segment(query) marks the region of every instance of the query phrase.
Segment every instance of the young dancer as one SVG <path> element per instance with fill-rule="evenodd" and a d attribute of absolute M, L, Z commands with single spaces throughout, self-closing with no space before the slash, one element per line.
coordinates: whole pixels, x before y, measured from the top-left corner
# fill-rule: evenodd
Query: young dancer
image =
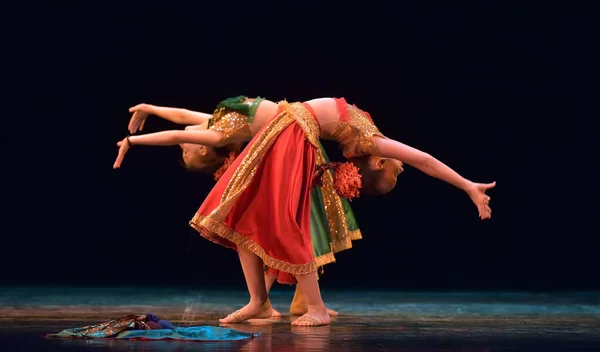
<path fill-rule="evenodd" d="M 348 200 L 341 198 L 331 189 L 324 187 L 314 187 L 311 192 L 311 239 L 316 265 L 320 267 L 336 261 L 334 254 L 352 247 L 352 241 L 362 238 L 360 231 Z M 177 124 L 188 125 L 185 130 L 198 130 L 207 129 L 209 125 L 218 126 L 212 123 L 213 116 L 222 124 L 228 125 L 223 120 L 242 117 L 246 121 L 252 121 L 259 105 L 263 98 L 248 99 L 244 96 L 232 97 L 219 103 L 213 115 L 180 108 L 165 107 L 148 104 L 139 104 L 129 109 L 133 114 L 128 127 L 131 134 L 142 130 L 147 118 L 152 114 Z M 215 170 L 215 163 L 222 162 L 230 163 L 232 159 L 215 158 L 214 155 L 224 155 L 225 153 L 216 151 L 214 147 L 209 147 L 201 145 L 186 145 L 184 153 L 187 169 L 206 172 Z M 278 275 L 281 283 L 295 283 L 293 276 L 282 274 L 275 270 L 270 269 L 265 272 L 265 280 L 268 292 Z M 301 315 L 307 312 L 306 302 L 296 286 L 296 291 L 289 312 L 294 315 Z M 232 145 L 225 146 L 225 151 L 234 156 L 236 150 L 240 150 L 240 143 L 236 142 Z M 325 161 L 329 162 L 326 152 L 321 146 L 318 152 Z M 343 211 L 342 221 L 331 211 L 339 211 L 340 207 Z M 330 316 L 337 316 L 338 312 L 328 309 Z M 223 173 L 223 167 L 220 167 L 215 174 Z M 274 316 L 279 316 L 280 312 L 274 311 Z"/>
<path fill-rule="evenodd" d="M 192 143 L 219 147 L 231 143 L 239 132 L 247 138 L 248 132 L 255 136 L 219 180 L 190 223 L 208 240 L 237 250 L 251 297 L 248 305 L 219 321 L 223 323 L 235 323 L 256 317 L 271 316 L 272 308 L 266 305 L 268 298 L 262 269 L 263 265 L 295 276 L 307 302 L 308 312 L 293 322 L 292 325 L 313 326 L 329 324 L 330 318 L 320 295 L 310 237 L 310 191 L 313 186 L 316 167 L 323 163 L 317 157 L 319 138 L 337 141 L 352 164 L 344 164 L 333 173 L 339 181 L 335 190 L 349 197 L 356 196 L 359 188 L 366 193 L 384 194 L 394 188 L 402 161 L 465 191 L 476 206 L 481 219 L 491 218 L 490 199 L 484 192 L 494 187 L 496 183 L 482 184 L 471 182 L 428 154 L 383 136 L 375 126 L 367 113 L 341 99 L 321 98 L 302 103 L 276 103 L 263 101 L 258 108 L 254 120 L 244 125 L 245 130 L 234 127 L 194 131 L 168 131 L 139 136 L 128 137 L 118 142 L 119 153 L 113 167 L 119 168 L 126 153 L 132 145 L 173 145 L 183 143 Z"/>

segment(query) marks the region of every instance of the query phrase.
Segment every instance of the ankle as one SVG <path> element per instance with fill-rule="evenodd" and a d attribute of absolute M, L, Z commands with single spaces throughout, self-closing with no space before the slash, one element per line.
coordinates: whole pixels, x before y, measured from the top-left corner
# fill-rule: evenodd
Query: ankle
<path fill-rule="evenodd" d="M 307 310 L 309 311 L 326 312 L 327 312 L 327 309 L 324 304 L 317 304 L 313 305 L 307 305 Z"/>
<path fill-rule="evenodd" d="M 249 304 L 250 305 L 263 308 L 264 307 L 269 308 L 271 305 L 270 301 L 268 297 L 251 297 Z"/>

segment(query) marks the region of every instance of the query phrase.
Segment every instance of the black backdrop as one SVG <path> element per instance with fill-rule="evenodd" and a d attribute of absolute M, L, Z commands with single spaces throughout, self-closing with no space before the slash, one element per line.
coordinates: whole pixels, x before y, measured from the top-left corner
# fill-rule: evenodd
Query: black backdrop
<path fill-rule="evenodd" d="M 5 164 L 2 275 L 4 283 L 134 284 L 229 285 L 244 287 L 236 254 L 200 238 L 187 224 L 213 183 L 209 176 L 187 173 L 177 164 L 178 148 L 139 147 L 127 154 L 122 170 L 110 169 L 117 151 L 115 143 L 126 134 L 129 106 L 143 102 L 210 112 L 220 99 L 238 94 L 266 96 L 270 99 L 306 100 L 325 96 L 341 96 L 369 111 L 384 134 L 431 153 L 466 177 L 480 182 L 497 181 L 499 186 L 492 192 L 493 220 L 482 223 L 466 194 L 408 167 L 394 192 L 384 197 L 362 197 L 353 203 L 364 237 L 352 250 L 337 255 L 338 263 L 327 267 L 322 283 L 326 286 L 457 289 L 588 289 L 598 287 L 596 238 L 595 131 L 588 121 L 598 112 L 585 104 L 594 100 L 589 40 L 592 25 L 584 17 L 588 3 L 544 2 L 483 4 L 478 2 L 343 6 L 307 4 L 239 5 L 213 2 L 202 6 L 102 7 L 89 4 L 28 9 L 9 40 L 11 64 L 6 66 Z M 147 124 L 147 132 L 179 127 L 152 117 Z M 340 157 L 335 145 L 326 144 L 331 156 Z"/>

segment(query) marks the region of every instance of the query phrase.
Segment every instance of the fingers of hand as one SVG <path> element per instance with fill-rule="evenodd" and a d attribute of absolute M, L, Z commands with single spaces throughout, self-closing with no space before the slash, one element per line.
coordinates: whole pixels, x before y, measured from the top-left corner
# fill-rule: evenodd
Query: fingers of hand
<path fill-rule="evenodd" d="M 120 167 L 122 159 L 121 154 L 120 152 L 116 159 L 113 165 L 113 168 L 116 169 Z"/>
<path fill-rule="evenodd" d="M 130 108 L 129 107 L 129 112 L 134 112 L 142 109 L 144 104 L 139 104 L 135 106 L 134 106 Z"/>
<path fill-rule="evenodd" d="M 145 121 L 147 120 L 143 119 L 139 125 L 139 131 L 142 131 L 145 124 Z"/>
<path fill-rule="evenodd" d="M 129 123 L 128 129 L 130 133 L 135 133 L 139 125 L 138 112 L 139 111 L 135 111 Z"/>
<path fill-rule="evenodd" d="M 483 219 L 487 219 L 491 218 L 492 211 L 488 204 L 483 203 L 478 206 L 479 217 L 483 220 Z"/>
<path fill-rule="evenodd" d="M 116 159 L 113 167 L 116 168 L 120 167 L 121 164 L 125 154 L 121 149 Z"/>

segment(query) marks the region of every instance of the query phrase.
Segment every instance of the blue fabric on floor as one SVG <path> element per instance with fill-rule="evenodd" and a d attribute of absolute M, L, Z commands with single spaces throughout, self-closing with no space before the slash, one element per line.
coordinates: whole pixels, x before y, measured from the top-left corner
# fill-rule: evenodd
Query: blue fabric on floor
<path fill-rule="evenodd" d="M 133 330 L 123 331 L 115 337 L 118 339 L 138 339 L 161 340 L 165 339 L 203 341 L 235 341 L 248 339 L 260 335 L 258 334 L 246 333 L 231 329 L 211 326 L 193 326 L 189 327 L 181 327 L 173 330 L 169 329 L 153 330 Z"/>

